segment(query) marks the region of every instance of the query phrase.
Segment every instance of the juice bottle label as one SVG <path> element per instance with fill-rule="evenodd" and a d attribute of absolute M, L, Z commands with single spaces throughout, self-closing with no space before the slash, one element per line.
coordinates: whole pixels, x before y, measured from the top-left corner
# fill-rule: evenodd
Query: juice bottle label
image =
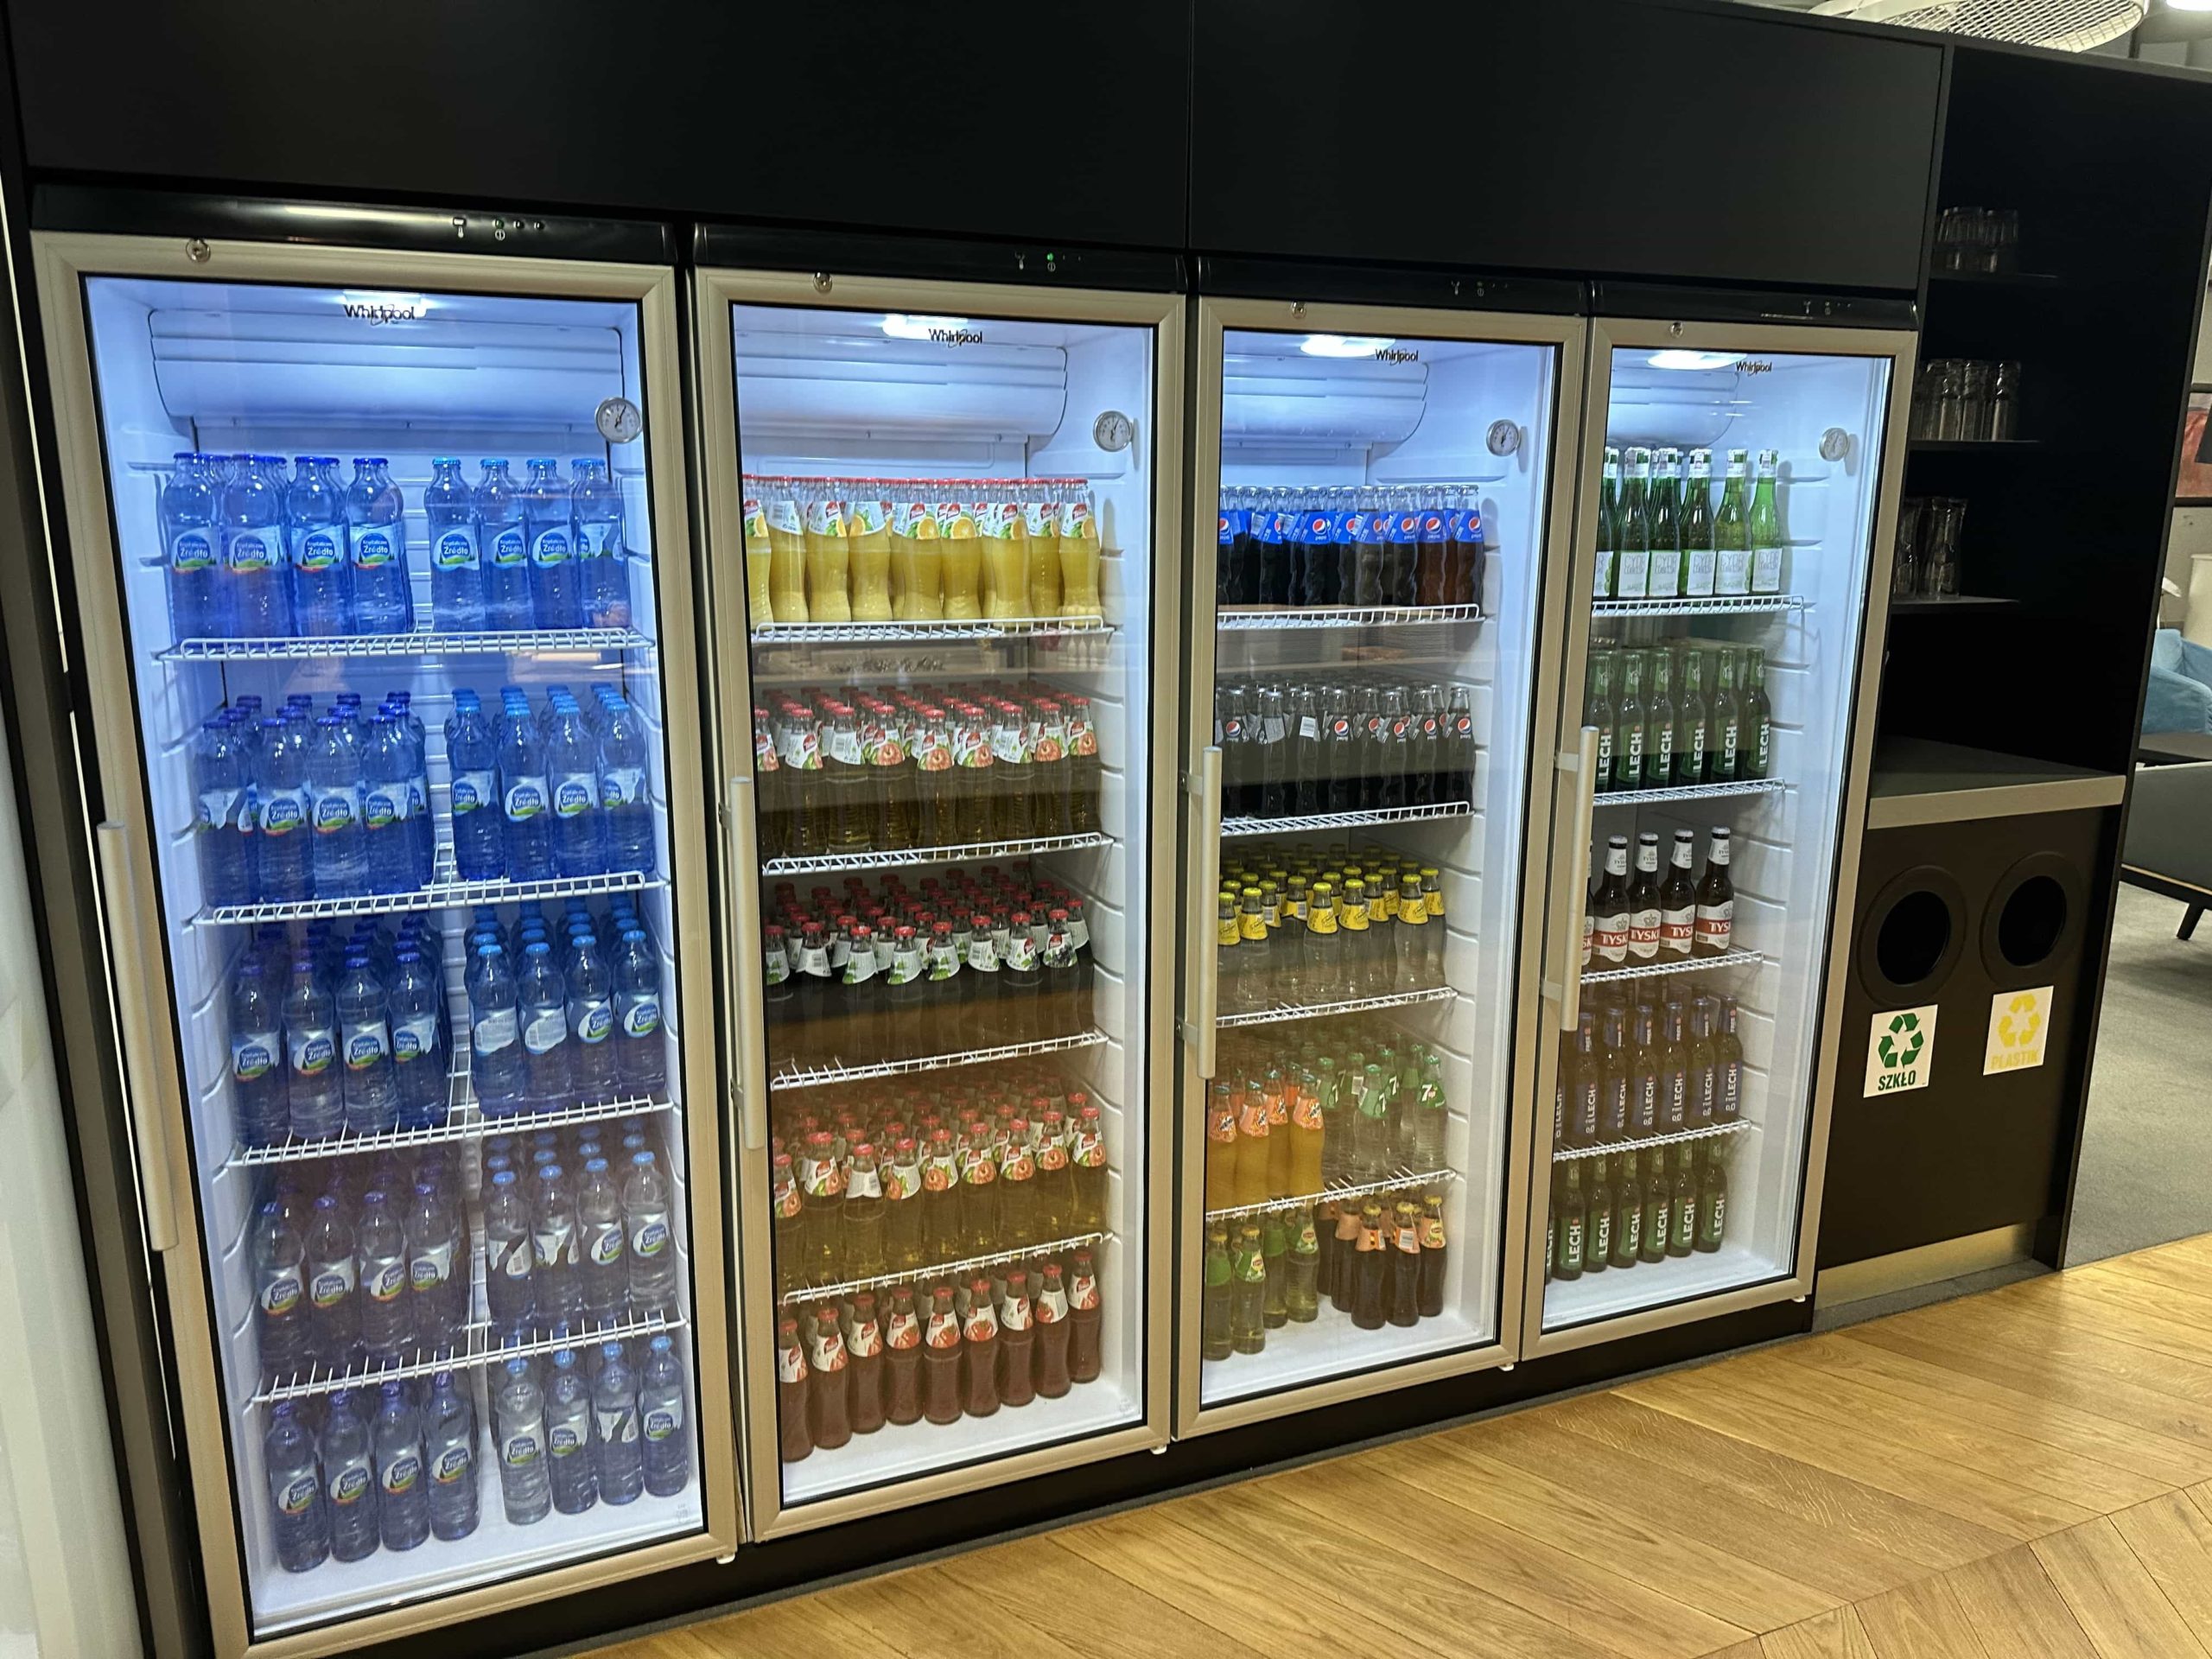
<path fill-rule="evenodd" d="M 855 497 L 849 505 L 850 531 L 854 536 L 873 535 L 884 532 L 889 522 L 888 504 L 878 498 Z"/>
<path fill-rule="evenodd" d="M 808 535 L 821 537 L 842 539 L 847 534 L 844 502 L 830 498 L 823 498 L 809 503 L 806 509 L 805 531 Z"/>
<path fill-rule="evenodd" d="M 1006 1299 L 1000 1315 L 1001 1329 L 1009 1332 L 1027 1332 L 1031 1326 L 1031 1308 L 1028 1296 L 1010 1294 Z"/>
<path fill-rule="evenodd" d="M 851 1332 L 848 1351 L 854 1359 L 872 1357 L 882 1351 L 882 1340 L 876 1320 L 871 1319 L 855 1321 Z"/>
<path fill-rule="evenodd" d="M 812 1351 L 812 1370 L 818 1373 L 833 1373 L 845 1368 L 847 1357 L 842 1335 L 834 1325 L 817 1324 L 811 1340 Z"/>
<path fill-rule="evenodd" d="M 902 1351 L 918 1348 L 922 1341 L 919 1322 L 915 1313 L 893 1309 L 889 1317 L 886 1341 L 887 1347 L 892 1351 Z"/>
<path fill-rule="evenodd" d="M 858 733 L 848 726 L 832 727 L 828 737 L 827 750 L 829 758 L 845 765 L 858 766 L 863 764 L 863 753 Z"/>
<path fill-rule="evenodd" d="M 1010 1181 L 1025 1181 L 1033 1179 L 1036 1173 L 1036 1164 L 1033 1155 L 1027 1147 L 1017 1145 L 1008 1149 L 1002 1161 L 1001 1172 Z M 1012 1203 L 1017 1195 L 1008 1194 L 1008 1202 Z"/>
<path fill-rule="evenodd" d="M 924 1191 L 935 1192 L 950 1192 L 958 1182 L 958 1173 L 953 1156 L 948 1155 L 932 1156 L 925 1166 L 922 1177 Z"/>
<path fill-rule="evenodd" d="M 963 1326 L 964 1339 L 970 1343 L 988 1341 L 995 1338 L 999 1327 L 996 1315 L 988 1297 L 972 1300 Z"/>
<path fill-rule="evenodd" d="M 894 507 L 891 520 L 891 528 L 893 534 L 913 540 L 935 540 L 940 537 L 936 508 L 931 504 L 919 502 L 905 502 Z"/>
<path fill-rule="evenodd" d="M 874 1167 L 855 1166 L 846 1179 L 845 1195 L 849 1200 L 872 1199 L 883 1196 L 879 1172 Z"/>
<path fill-rule="evenodd" d="M 967 505 L 956 501 L 944 501 L 936 504 L 932 515 L 940 539 L 973 539 L 979 532 L 975 513 Z"/>
<path fill-rule="evenodd" d="M 1032 538 L 1058 535 L 1058 515 L 1053 504 L 1031 499 L 1021 508 L 1026 531 Z"/>
<path fill-rule="evenodd" d="M 1039 1293 L 1034 1306 L 1034 1317 L 1039 1325 L 1056 1324 L 1065 1320 L 1068 1312 L 1068 1297 L 1064 1289 L 1048 1283 Z"/>
<path fill-rule="evenodd" d="M 1039 1147 L 1035 1157 L 1038 1167 L 1041 1173 L 1057 1173 L 1068 1167 L 1070 1161 L 1068 1147 L 1058 1141 L 1047 1141 Z"/>
<path fill-rule="evenodd" d="M 1068 1294 L 1070 1306 L 1077 1311 L 1097 1308 L 1100 1300 L 1095 1275 L 1078 1273 L 1071 1282 Z"/>
<path fill-rule="evenodd" d="M 742 530 L 745 541 L 748 543 L 763 541 L 766 538 L 767 521 L 764 505 L 760 497 L 750 495 L 744 498 L 742 507 Z"/>
<path fill-rule="evenodd" d="M 1092 524 L 1091 505 L 1086 497 L 1079 495 L 1062 503 L 1059 518 L 1059 534 L 1064 538 L 1095 538 L 1096 532 Z"/>
<path fill-rule="evenodd" d="M 940 1351 L 957 1348 L 962 1338 L 957 1317 L 951 1312 L 933 1310 L 929 1316 L 925 1337 L 926 1346 Z"/>

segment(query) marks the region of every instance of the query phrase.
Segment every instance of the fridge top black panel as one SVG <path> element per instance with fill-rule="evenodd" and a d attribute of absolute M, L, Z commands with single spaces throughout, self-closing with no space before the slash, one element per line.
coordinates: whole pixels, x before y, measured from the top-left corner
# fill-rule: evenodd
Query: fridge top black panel
<path fill-rule="evenodd" d="M 1592 308 L 1595 315 L 1652 320 L 1875 328 L 1912 330 L 1919 325 L 1917 302 L 1903 297 L 1764 292 L 1618 282 L 1600 282 L 1592 285 Z"/>
<path fill-rule="evenodd" d="M 421 251 L 456 251 L 653 264 L 673 264 L 674 236 L 669 226 L 651 221 L 587 219 L 554 214 L 472 208 L 435 209 L 280 201 L 136 190 L 48 185 L 36 188 L 32 206 L 32 223 L 40 230 L 137 234 Z"/>
<path fill-rule="evenodd" d="M 702 267 L 810 271 L 860 276 L 1020 283 L 1037 286 L 1176 292 L 1187 287 L 1185 262 L 1179 254 L 1058 245 L 1034 241 L 1017 243 L 839 233 L 731 226 L 701 226 L 694 232 L 694 259 Z"/>
<path fill-rule="evenodd" d="M 1351 8 L 1328 0 L 1206 0 L 1196 8 L 1191 245 L 1200 251 L 1371 260 L 1842 289 L 1916 289 L 1937 136 L 1943 48 L 1923 38 L 1815 27 L 1743 7 L 1685 8 L 1639 0 L 1564 0 L 1554 5 L 1503 7 L 1389 0 Z"/>
<path fill-rule="evenodd" d="M 1339 263 L 1289 261 L 1228 255 L 1205 255 L 1197 260 L 1198 290 L 1208 295 L 1319 302 L 1327 302 L 1570 315 L 1586 309 L 1587 284 L 1571 279 L 1476 274 L 1412 267 L 1350 265 Z"/>
<path fill-rule="evenodd" d="M 779 8 L 677 0 L 620 13 L 585 0 L 546 0 L 525 9 L 395 0 L 372 12 L 255 0 L 211 9 L 132 0 L 92 8 L 60 0 L 14 0 L 9 9 L 29 166 L 37 174 L 156 180 L 265 194 L 353 194 L 653 214 L 678 213 L 991 236 L 1042 236 L 1106 245 L 1180 247 L 1185 226 L 1189 69 L 1189 0 L 1128 0 L 1116 6 L 1041 7 L 1021 0 L 974 0 L 956 10 L 871 0 Z M 332 90 L 367 44 L 378 52 L 373 116 Z"/>

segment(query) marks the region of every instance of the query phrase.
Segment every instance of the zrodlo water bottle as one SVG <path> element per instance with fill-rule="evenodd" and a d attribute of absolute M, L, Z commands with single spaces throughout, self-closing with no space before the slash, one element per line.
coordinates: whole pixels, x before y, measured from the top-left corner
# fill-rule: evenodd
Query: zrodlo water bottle
<path fill-rule="evenodd" d="M 684 1430 L 683 1412 L 686 1388 L 683 1367 L 674 1354 L 672 1338 L 664 1334 L 652 1337 L 640 1384 L 639 1411 L 645 1490 L 654 1497 L 671 1497 L 684 1490 L 690 1477 L 689 1440 Z"/>
<path fill-rule="evenodd" d="M 238 638 L 273 639 L 287 637 L 293 632 L 283 532 L 283 490 L 272 471 L 282 464 L 273 456 L 242 456 L 221 494 L 223 578 L 229 590 L 226 604 Z"/>
<path fill-rule="evenodd" d="M 467 1537 L 477 1529 L 480 1513 L 475 1453 L 475 1427 L 473 1406 L 467 1395 L 456 1389 L 453 1373 L 442 1370 L 434 1376 L 424 1435 L 425 1463 L 429 1478 L 429 1506 L 431 1529 L 440 1540 L 450 1541 Z"/>
<path fill-rule="evenodd" d="M 531 577 L 535 626 L 541 630 L 571 629 L 582 625 L 569 488 L 559 479 L 557 460 L 540 457 L 529 461 L 530 474 L 522 492 L 524 530 L 530 552 Z"/>
<path fill-rule="evenodd" d="M 424 491 L 424 511 L 429 527 L 432 588 L 433 627 L 441 632 L 475 631 L 485 626 L 484 581 L 479 543 L 474 492 L 461 474 L 458 458 L 433 458 L 434 477 Z"/>
<path fill-rule="evenodd" d="M 543 1520 L 552 1507 L 543 1400 L 527 1360 L 518 1358 L 508 1361 L 494 1403 L 502 1498 L 507 1521 L 513 1525 L 529 1525 Z"/>
<path fill-rule="evenodd" d="M 625 1504 L 635 1500 L 645 1488 L 638 1417 L 639 1399 L 636 1386 L 620 1344 L 610 1342 L 602 1346 L 602 1365 L 592 1392 L 596 1445 L 596 1467 L 601 1497 L 610 1504 Z"/>
<path fill-rule="evenodd" d="M 570 499 L 575 549 L 579 568 L 579 597 L 584 625 L 595 628 L 626 628 L 631 626 L 632 607 L 620 490 L 609 477 L 605 461 L 586 460 L 576 461 Z"/>
<path fill-rule="evenodd" d="M 327 637 L 346 633 L 353 627 L 351 571 L 348 561 L 346 514 L 342 489 L 334 476 L 335 459 L 303 455 L 296 458 L 294 476 L 284 490 L 284 511 L 287 522 L 290 601 L 296 630 L 301 636 Z"/>
<path fill-rule="evenodd" d="M 179 452 L 160 495 L 159 505 L 169 614 L 175 639 L 220 638 L 232 632 L 217 526 L 218 487 L 207 456 L 193 452 Z"/>
<path fill-rule="evenodd" d="M 379 457 L 354 457 L 353 479 L 346 489 L 345 512 L 352 577 L 353 623 L 357 632 L 368 636 L 404 633 L 412 627 L 412 597 L 405 551 L 404 501 L 385 469 L 388 462 Z"/>
<path fill-rule="evenodd" d="M 273 1515 L 276 1548 L 280 1565 L 289 1573 L 307 1572 L 323 1562 L 330 1554 L 329 1523 L 319 1477 L 315 1439 L 296 1418 L 294 1402 L 283 1400 L 272 1407 L 270 1424 L 263 1446 Z"/>
<path fill-rule="evenodd" d="M 378 1408 L 371 1433 L 378 1488 L 378 1503 L 382 1543 L 387 1550 L 404 1551 L 419 1546 L 429 1534 L 429 1516 L 423 1468 L 423 1449 L 418 1414 L 407 1399 L 402 1382 L 390 1381 L 381 1386 Z"/>
<path fill-rule="evenodd" d="M 353 1409 L 351 1390 L 338 1389 L 330 1395 L 320 1447 L 334 1557 L 342 1562 L 364 1559 L 378 1548 L 378 1484 L 371 1448 L 369 1427 Z"/>
<path fill-rule="evenodd" d="M 591 1509 L 598 1497 L 591 1392 L 571 1350 L 563 1348 L 554 1354 L 551 1378 L 545 1393 L 545 1414 L 551 1491 L 554 1506 L 563 1514 L 578 1514 Z"/>
<path fill-rule="evenodd" d="M 532 626 L 534 614 L 530 564 L 519 495 L 505 459 L 485 459 L 475 493 L 480 529 L 480 549 L 485 569 L 486 626 L 498 631 L 526 631 Z"/>

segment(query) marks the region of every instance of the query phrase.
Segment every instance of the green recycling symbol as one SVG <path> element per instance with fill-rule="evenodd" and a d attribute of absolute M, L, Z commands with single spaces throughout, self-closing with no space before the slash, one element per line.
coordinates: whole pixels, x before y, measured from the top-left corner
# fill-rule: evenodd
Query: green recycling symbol
<path fill-rule="evenodd" d="M 1998 1033 L 2000 1043 L 2007 1048 L 2031 1043 L 2040 1027 L 2040 1015 L 2037 1007 L 2037 999 L 2033 995 L 2024 994 L 2013 996 L 2008 1006 L 2008 1011 L 1999 1018 Z M 2020 1016 L 2018 1025 L 2014 1016 Z"/>
<path fill-rule="evenodd" d="M 1877 1052 L 1885 1069 L 1896 1070 L 1909 1065 L 1916 1060 L 1925 1046 L 1926 1039 L 1916 1012 L 1905 1011 L 1893 1017 L 1887 1031 L 1878 1040 Z"/>

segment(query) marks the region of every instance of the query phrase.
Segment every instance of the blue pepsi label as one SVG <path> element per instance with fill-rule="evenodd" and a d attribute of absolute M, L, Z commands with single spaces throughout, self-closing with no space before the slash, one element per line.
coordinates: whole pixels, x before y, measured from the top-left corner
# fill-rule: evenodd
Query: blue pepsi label
<path fill-rule="evenodd" d="M 479 563 L 479 550 L 474 529 L 465 526 L 450 526 L 435 532 L 432 543 L 432 563 L 435 569 L 455 571 L 476 569 Z"/>
<path fill-rule="evenodd" d="M 458 817 L 489 805 L 498 798 L 497 783 L 493 773 L 488 770 L 454 772 L 452 782 L 450 798 L 453 813 Z"/>
<path fill-rule="evenodd" d="M 233 531 L 227 537 L 225 549 L 225 563 L 232 573 L 244 575 L 265 573 L 275 568 L 278 556 L 275 531 L 251 530 Z"/>
<path fill-rule="evenodd" d="M 337 834 L 353 827 L 358 823 L 360 814 L 359 798 L 356 789 L 346 786 L 315 790 L 314 798 L 314 827 L 318 835 Z"/>
<path fill-rule="evenodd" d="M 306 790 L 296 788 L 276 788 L 258 793 L 256 801 L 259 832 L 265 836 L 280 836 L 304 828 L 308 819 L 308 805 Z"/>
<path fill-rule="evenodd" d="M 1262 511 L 1252 515 L 1253 533 L 1262 542 L 1272 544 L 1281 543 L 1285 539 L 1282 517 L 1273 511 Z"/>
<path fill-rule="evenodd" d="M 571 556 L 571 544 L 567 531 L 557 526 L 539 531 L 532 540 L 531 546 L 531 557 L 532 563 L 541 568 L 553 568 L 569 561 Z"/>
<path fill-rule="evenodd" d="M 1355 538 L 1363 544 L 1374 544 L 1384 542 L 1389 532 L 1389 515 L 1381 512 L 1365 512 L 1358 515 L 1361 520 Z"/>
<path fill-rule="evenodd" d="M 379 570 L 395 564 L 401 556 L 398 526 L 355 526 L 351 537 L 353 563 L 356 570 Z"/>
<path fill-rule="evenodd" d="M 1310 512 L 1303 515 L 1300 528 L 1300 538 L 1310 544 L 1325 543 L 1333 539 L 1335 516 L 1328 512 Z"/>
<path fill-rule="evenodd" d="M 1415 543 L 1421 537 L 1422 515 L 1417 512 L 1405 512 L 1391 515 L 1389 525 L 1388 539 L 1395 544 Z"/>
<path fill-rule="evenodd" d="M 1420 513 L 1419 540 L 1423 543 L 1442 542 L 1451 538 L 1452 524 L 1459 516 L 1456 512 L 1450 514 L 1438 509 L 1427 509 Z"/>
<path fill-rule="evenodd" d="M 1449 518 L 1449 532 L 1452 539 L 1466 543 L 1478 543 L 1483 539 L 1480 509 L 1478 505 L 1471 505 L 1465 508 L 1453 511 Z"/>
<path fill-rule="evenodd" d="M 1366 515 L 1356 508 L 1342 509 L 1332 516 L 1331 540 L 1339 545 L 1355 543 L 1362 538 L 1366 526 Z"/>
<path fill-rule="evenodd" d="M 296 569 L 309 574 L 326 574 L 337 569 L 344 558 L 344 550 L 339 533 L 334 528 L 314 527 L 294 530 L 292 544 L 292 562 Z"/>
<path fill-rule="evenodd" d="M 553 784 L 552 802 L 555 816 L 566 819 L 575 819 L 599 804 L 600 792 L 599 781 L 591 772 L 563 774 Z"/>
<path fill-rule="evenodd" d="M 527 564 L 527 550 L 522 531 L 517 526 L 505 526 L 494 532 L 490 547 L 490 560 L 493 567 L 503 569 L 521 569 Z"/>
<path fill-rule="evenodd" d="M 1229 543 L 1236 537 L 1246 533 L 1249 527 L 1249 514 L 1242 510 L 1223 510 L 1218 516 L 1218 541 L 1223 543 Z"/>
<path fill-rule="evenodd" d="M 187 574 L 203 572 L 214 567 L 217 563 L 217 552 L 211 532 L 202 527 L 177 530 L 171 537 L 168 544 L 168 565 L 173 571 Z"/>

